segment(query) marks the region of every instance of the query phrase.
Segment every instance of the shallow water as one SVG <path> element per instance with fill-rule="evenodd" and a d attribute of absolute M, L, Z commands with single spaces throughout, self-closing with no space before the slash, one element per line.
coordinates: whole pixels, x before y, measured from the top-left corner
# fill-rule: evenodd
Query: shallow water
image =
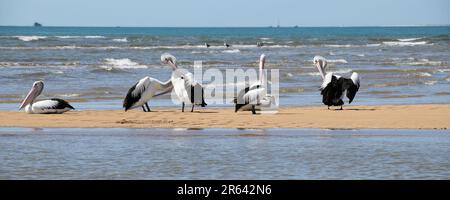
<path fill-rule="evenodd" d="M 450 135 L 448 131 L 415 130 L 326 130 L 286 129 L 248 130 L 226 129 L 200 129 L 196 130 L 178 129 L 50 129 L 0 128 L 0 179 L 450 179 Z"/>
<path fill-rule="evenodd" d="M 216 68 L 220 70 L 242 68 L 256 68 L 259 55 L 264 52 L 267 56 L 267 69 L 280 68 L 280 105 L 321 105 L 321 99 L 318 89 L 322 80 L 311 62 L 315 55 L 322 55 L 329 59 L 329 70 L 348 77 L 353 70 L 360 73 L 363 83 L 354 103 L 358 105 L 393 104 L 448 103 L 450 78 L 450 27 L 400 27 L 298 28 L 155 28 L 89 27 L 2 27 L 0 32 L 0 103 L 10 103 L 15 105 L 1 105 L 0 110 L 16 110 L 17 104 L 26 94 L 35 80 L 45 80 L 46 86 L 41 98 L 59 97 L 69 100 L 79 109 L 111 109 L 111 100 L 116 102 L 115 109 L 121 109 L 121 101 L 130 87 L 140 79 L 146 76 L 150 76 L 165 80 L 169 78 L 171 70 L 160 63 L 160 54 L 169 52 L 177 56 L 181 66 L 192 70 L 194 60 L 202 60 L 204 69 Z M 153 105 L 174 106 L 167 97 L 163 97 Z M 228 49 L 222 46 L 225 40 L 233 46 Z M 255 45 L 259 42 L 265 44 L 261 49 Z M 213 46 L 209 48 L 204 47 L 205 42 Z"/>

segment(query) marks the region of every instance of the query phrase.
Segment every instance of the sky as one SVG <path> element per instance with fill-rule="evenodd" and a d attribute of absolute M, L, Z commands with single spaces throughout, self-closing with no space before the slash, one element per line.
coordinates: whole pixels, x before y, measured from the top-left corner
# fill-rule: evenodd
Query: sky
<path fill-rule="evenodd" d="M 300 0 L 171 0 L 127 0 L 123 1 L 113 0 L 0 0 L 0 25 L 30 26 L 35 22 L 41 23 L 45 26 L 113 26 L 146 27 L 237 27 L 276 26 L 278 22 L 282 26 L 393 26 L 418 25 L 450 25 L 450 0 L 312 0 L 308 1 Z"/>

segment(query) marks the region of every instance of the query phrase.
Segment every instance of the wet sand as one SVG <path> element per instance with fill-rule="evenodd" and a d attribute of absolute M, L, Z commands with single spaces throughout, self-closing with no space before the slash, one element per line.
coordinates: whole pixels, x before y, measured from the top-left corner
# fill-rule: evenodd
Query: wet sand
<path fill-rule="evenodd" d="M 450 129 L 450 104 L 442 104 L 440 105 L 409 105 L 395 106 L 391 105 L 375 106 L 347 106 L 342 110 L 327 110 L 326 106 L 314 107 L 282 107 L 277 114 L 263 114 L 253 115 L 249 112 L 241 112 L 235 113 L 233 108 L 211 108 L 201 109 L 192 113 L 188 112 L 182 113 L 178 108 L 152 108 L 153 112 L 145 113 L 138 109 L 126 112 L 121 110 L 101 111 L 75 111 L 54 115 L 42 115 L 8 111 L 0 112 L 0 127 L 25 127 L 48 128 L 314 128 L 337 129 Z"/>

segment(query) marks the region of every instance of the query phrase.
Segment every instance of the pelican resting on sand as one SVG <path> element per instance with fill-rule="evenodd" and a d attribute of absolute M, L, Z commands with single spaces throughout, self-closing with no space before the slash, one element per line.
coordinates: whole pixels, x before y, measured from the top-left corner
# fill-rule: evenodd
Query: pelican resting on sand
<path fill-rule="evenodd" d="M 27 95 L 20 105 L 19 110 L 24 109 L 26 113 L 33 114 L 59 114 L 75 109 L 67 101 L 57 98 L 53 98 L 49 100 L 45 100 L 35 101 L 35 100 L 42 92 L 44 88 L 44 81 L 36 81 Z"/>

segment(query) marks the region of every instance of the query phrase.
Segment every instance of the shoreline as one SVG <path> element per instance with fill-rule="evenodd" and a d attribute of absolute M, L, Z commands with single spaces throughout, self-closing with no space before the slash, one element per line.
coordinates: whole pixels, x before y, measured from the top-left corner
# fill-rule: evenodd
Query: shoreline
<path fill-rule="evenodd" d="M 187 112 L 183 113 L 177 108 L 154 108 L 153 112 L 145 113 L 138 109 L 125 112 L 121 110 L 83 111 L 72 111 L 62 114 L 50 115 L 28 114 L 24 112 L 10 111 L 0 111 L 0 127 L 31 128 L 239 128 L 279 128 L 356 129 L 436 129 L 445 130 L 450 129 L 450 104 L 431 104 L 429 105 L 393 105 L 371 106 L 346 106 L 343 111 L 331 109 L 327 110 L 326 106 L 304 107 L 282 107 L 277 114 L 265 114 L 253 115 L 249 112 L 241 112 L 235 113 L 233 108 L 207 108 L 198 110 L 193 113 Z"/>

